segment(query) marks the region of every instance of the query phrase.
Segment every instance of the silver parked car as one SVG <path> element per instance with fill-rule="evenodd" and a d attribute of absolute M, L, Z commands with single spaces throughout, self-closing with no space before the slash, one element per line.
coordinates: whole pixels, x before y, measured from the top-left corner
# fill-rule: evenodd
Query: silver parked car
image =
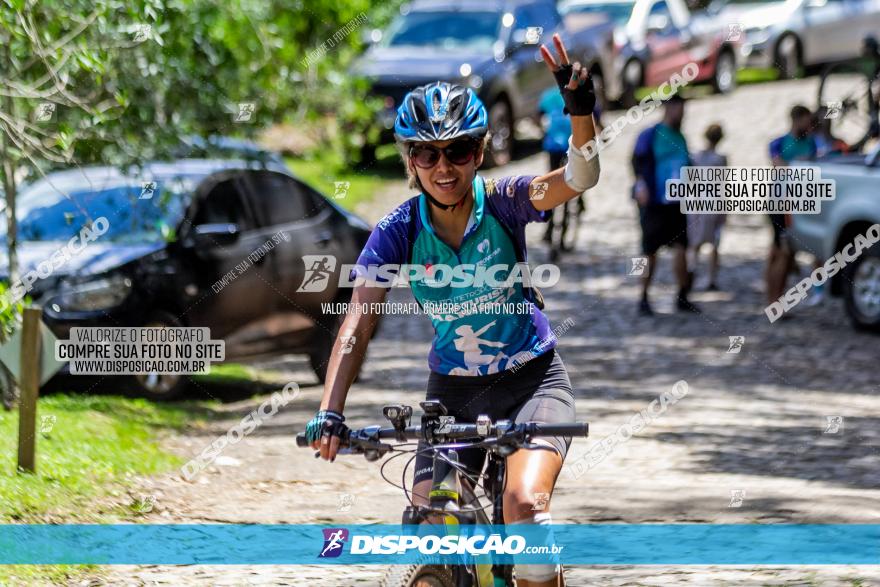
<path fill-rule="evenodd" d="M 880 222 L 880 144 L 867 156 L 856 154 L 841 155 L 814 162 L 802 162 L 797 165 L 820 166 L 822 179 L 833 179 L 837 187 L 835 200 L 823 201 L 820 214 L 794 214 L 791 230 L 795 249 L 811 253 L 823 262 L 841 251 L 859 235 L 864 235 L 871 226 Z M 880 332 L 880 242 L 865 250 L 831 279 L 831 294 L 844 296 L 847 311 L 856 327 Z"/>
<path fill-rule="evenodd" d="M 863 39 L 869 35 L 880 35 L 880 0 L 720 0 L 710 6 L 709 12 L 728 27 L 730 37 L 742 37 L 741 54 L 747 66 L 777 68 L 783 78 L 795 77 L 801 68 L 857 57 L 861 49 Z"/>

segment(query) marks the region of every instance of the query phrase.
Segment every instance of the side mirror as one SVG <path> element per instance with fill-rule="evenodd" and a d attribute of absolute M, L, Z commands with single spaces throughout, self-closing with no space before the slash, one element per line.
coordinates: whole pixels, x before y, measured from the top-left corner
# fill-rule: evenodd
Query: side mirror
<path fill-rule="evenodd" d="M 238 240 L 240 234 L 240 230 L 237 224 L 231 223 L 218 223 L 214 224 L 203 224 L 195 226 L 189 238 L 187 238 L 185 244 L 191 248 L 202 249 L 221 247 L 230 245 L 234 243 Z"/>
<path fill-rule="evenodd" d="M 511 41 L 509 50 L 515 50 L 525 46 L 539 46 L 542 36 L 544 32 L 544 28 L 539 26 L 530 26 L 528 27 L 518 28 L 513 31 L 511 35 Z"/>
<path fill-rule="evenodd" d="M 668 16 L 663 14 L 655 14 L 649 16 L 647 23 L 647 33 L 657 33 L 665 31 L 669 27 L 670 21 Z"/>

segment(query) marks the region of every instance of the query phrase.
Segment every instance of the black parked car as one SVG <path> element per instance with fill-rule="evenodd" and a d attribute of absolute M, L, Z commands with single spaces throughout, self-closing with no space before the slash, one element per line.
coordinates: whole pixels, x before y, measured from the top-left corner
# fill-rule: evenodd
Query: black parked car
<path fill-rule="evenodd" d="M 56 172 L 22 190 L 18 201 L 20 266 L 22 276 L 50 257 L 91 221 L 105 216 L 109 229 L 45 278 L 36 280 L 29 295 L 44 308 L 44 320 L 59 338 L 67 338 L 71 326 L 209 326 L 212 339 L 225 339 L 227 360 L 240 360 L 284 352 L 307 353 L 315 371 L 322 380 L 341 317 L 323 315 L 320 303 L 346 301 L 351 296 L 351 288 L 338 288 L 338 273 L 342 264 L 354 264 L 371 231 L 369 225 L 294 177 L 280 161 L 184 159 L 149 165 L 126 174 L 113 167 L 94 167 Z M 185 388 L 187 377 L 155 374 L 127 378 L 140 394 L 159 400 L 178 396 Z M 338 262 L 325 290 L 308 293 L 298 292 L 305 276 L 304 255 L 333 255 Z M 235 268 L 265 243 L 272 243 L 267 253 L 238 273 Z"/>

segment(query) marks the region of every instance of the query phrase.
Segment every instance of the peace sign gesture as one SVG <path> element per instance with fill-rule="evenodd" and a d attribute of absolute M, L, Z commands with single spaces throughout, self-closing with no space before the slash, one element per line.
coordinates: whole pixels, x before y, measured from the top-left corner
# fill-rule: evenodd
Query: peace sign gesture
<path fill-rule="evenodd" d="M 591 115 L 595 106 L 596 98 L 591 77 L 585 68 L 578 62 L 571 64 L 566 48 L 558 33 L 552 35 L 555 48 L 559 56 L 559 62 L 543 43 L 540 48 L 541 54 L 547 66 L 553 74 L 559 87 L 566 105 L 565 112 L 574 116 L 587 116 Z"/>

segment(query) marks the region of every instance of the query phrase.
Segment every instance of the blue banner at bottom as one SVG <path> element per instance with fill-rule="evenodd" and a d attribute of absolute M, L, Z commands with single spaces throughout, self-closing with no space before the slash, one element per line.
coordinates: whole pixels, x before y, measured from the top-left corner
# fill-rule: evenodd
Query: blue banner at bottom
<path fill-rule="evenodd" d="M 407 564 L 415 561 L 452 564 L 492 561 L 506 564 L 557 563 L 580 565 L 841 565 L 880 564 L 880 524 L 814 524 L 730 525 L 708 524 L 616 524 L 529 526 L 448 526 L 355 525 L 341 526 L 303 525 L 130 525 L 0 525 L 0 564 L 157 564 Z"/>

